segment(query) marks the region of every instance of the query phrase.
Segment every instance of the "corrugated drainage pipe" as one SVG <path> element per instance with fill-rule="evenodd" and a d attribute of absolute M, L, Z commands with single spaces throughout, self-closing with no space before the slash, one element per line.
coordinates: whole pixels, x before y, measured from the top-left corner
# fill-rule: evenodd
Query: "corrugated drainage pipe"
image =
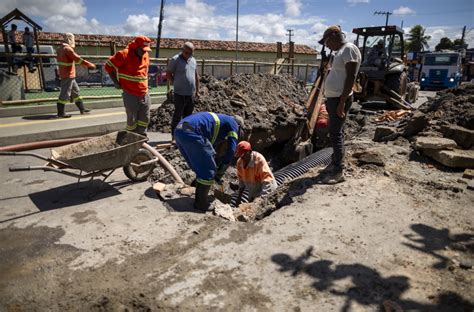
<path fill-rule="evenodd" d="M 312 168 L 319 166 L 324 166 L 328 165 L 331 161 L 332 152 L 332 148 L 325 148 L 310 155 L 301 160 L 300 160 L 285 167 L 274 173 L 275 178 L 279 187 L 286 181 L 292 180 L 308 172 Z M 248 191 L 245 189 L 241 199 L 242 204 L 248 202 Z M 233 207 L 236 207 L 237 193 L 234 193 L 232 197 L 230 205 Z"/>

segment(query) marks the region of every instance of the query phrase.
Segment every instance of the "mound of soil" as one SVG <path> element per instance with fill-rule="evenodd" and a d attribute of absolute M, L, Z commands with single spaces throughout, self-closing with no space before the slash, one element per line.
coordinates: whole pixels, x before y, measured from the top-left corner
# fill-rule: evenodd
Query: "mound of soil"
<path fill-rule="evenodd" d="M 211 76 L 201 76 L 200 95 L 195 107 L 195 111 L 208 111 L 233 115 L 241 115 L 245 121 L 244 138 L 250 141 L 255 149 L 261 151 L 272 146 L 276 143 L 281 144 L 291 139 L 297 129 L 298 123 L 305 116 L 304 107 L 308 94 L 304 84 L 290 76 L 267 74 L 237 74 L 225 80 L 218 80 Z M 161 106 L 151 112 L 151 120 L 149 128 L 151 131 L 170 132 L 170 126 L 174 107 L 171 102 L 166 102 Z"/>
<path fill-rule="evenodd" d="M 466 83 L 457 88 L 449 89 L 438 92 L 437 97 L 422 105 L 419 110 L 426 114 L 429 120 L 434 120 L 441 124 L 455 124 L 469 129 L 474 130 L 474 84 L 470 83 Z"/>

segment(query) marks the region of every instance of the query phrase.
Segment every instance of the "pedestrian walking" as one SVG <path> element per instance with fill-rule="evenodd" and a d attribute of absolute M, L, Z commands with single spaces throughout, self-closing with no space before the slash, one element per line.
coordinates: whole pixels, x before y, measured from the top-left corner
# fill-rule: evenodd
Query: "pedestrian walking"
<path fill-rule="evenodd" d="M 80 95 L 80 89 L 76 81 L 76 70 L 75 65 L 77 64 L 84 67 L 92 69 L 96 68 L 95 65 L 85 60 L 74 51 L 75 45 L 75 36 L 71 33 L 65 33 L 61 46 L 56 50 L 57 58 L 57 62 L 59 70 L 60 84 L 61 88 L 57 105 L 57 116 L 60 118 L 67 118 L 72 117 L 65 113 L 65 105 L 71 102 L 74 102 L 78 108 L 81 114 L 90 112 L 90 110 L 85 108 L 82 97 Z"/>

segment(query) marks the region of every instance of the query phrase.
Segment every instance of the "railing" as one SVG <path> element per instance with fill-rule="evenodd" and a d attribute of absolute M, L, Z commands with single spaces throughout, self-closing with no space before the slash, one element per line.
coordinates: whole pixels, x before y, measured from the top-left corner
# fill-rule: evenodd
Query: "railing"
<path fill-rule="evenodd" d="M 57 70 L 56 55 L 52 54 L 0 53 L 0 101 L 2 105 L 29 105 L 57 101 L 60 83 Z M 219 79 L 224 79 L 235 74 L 248 73 L 270 73 L 289 74 L 300 80 L 310 83 L 316 78 L 317 64 L 309 64 L 297 63 L 293 61 L 284 63 L 271 62 L 223 60 L 197 59 L 198 69 L 200 75 L 211 75 Z M 76 65 L 76 79 L 81 89 L 81 96 L 86 100 L 106 100 L 121 97 L 122 91 L 114 87 L 112 81 L 104 69 L 104 65 L 109 56 L 82 56 L 96 65 L 96 69 L 92 70 Z M 165 95 L 171 88 L 166 80 L 165 71 L 170 59 L 166 58 L 150 58 L 149 87 L 151 96 Z M 29 64 L 36 68 L 34 73 L 29 72 Z M 14 73 L 7 73 L 13 69 Z"/>

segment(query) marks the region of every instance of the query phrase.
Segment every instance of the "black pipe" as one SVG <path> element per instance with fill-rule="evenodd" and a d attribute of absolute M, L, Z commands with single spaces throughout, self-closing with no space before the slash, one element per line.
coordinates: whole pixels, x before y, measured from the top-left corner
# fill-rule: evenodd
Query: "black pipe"
<path fill-rule="evenodd" d="M 310 155 L 301 160 L 300 160 L 285 167 L 274 173 L 274 176 L 278 186 L 281 186 L 286 181 L 292 180 L 308 172 L 312 168 L 319 166 L 327 166 L 331 162 L 332 152 L 332 148 L 325 148 Z M 248 203 L 248 190 L 245 189 L 242 195 L 241 199 L 241 203 Z M 236 207 L 237 201 L 237 192 L 232 195 L 230 204 L 232 207 Z"/>

